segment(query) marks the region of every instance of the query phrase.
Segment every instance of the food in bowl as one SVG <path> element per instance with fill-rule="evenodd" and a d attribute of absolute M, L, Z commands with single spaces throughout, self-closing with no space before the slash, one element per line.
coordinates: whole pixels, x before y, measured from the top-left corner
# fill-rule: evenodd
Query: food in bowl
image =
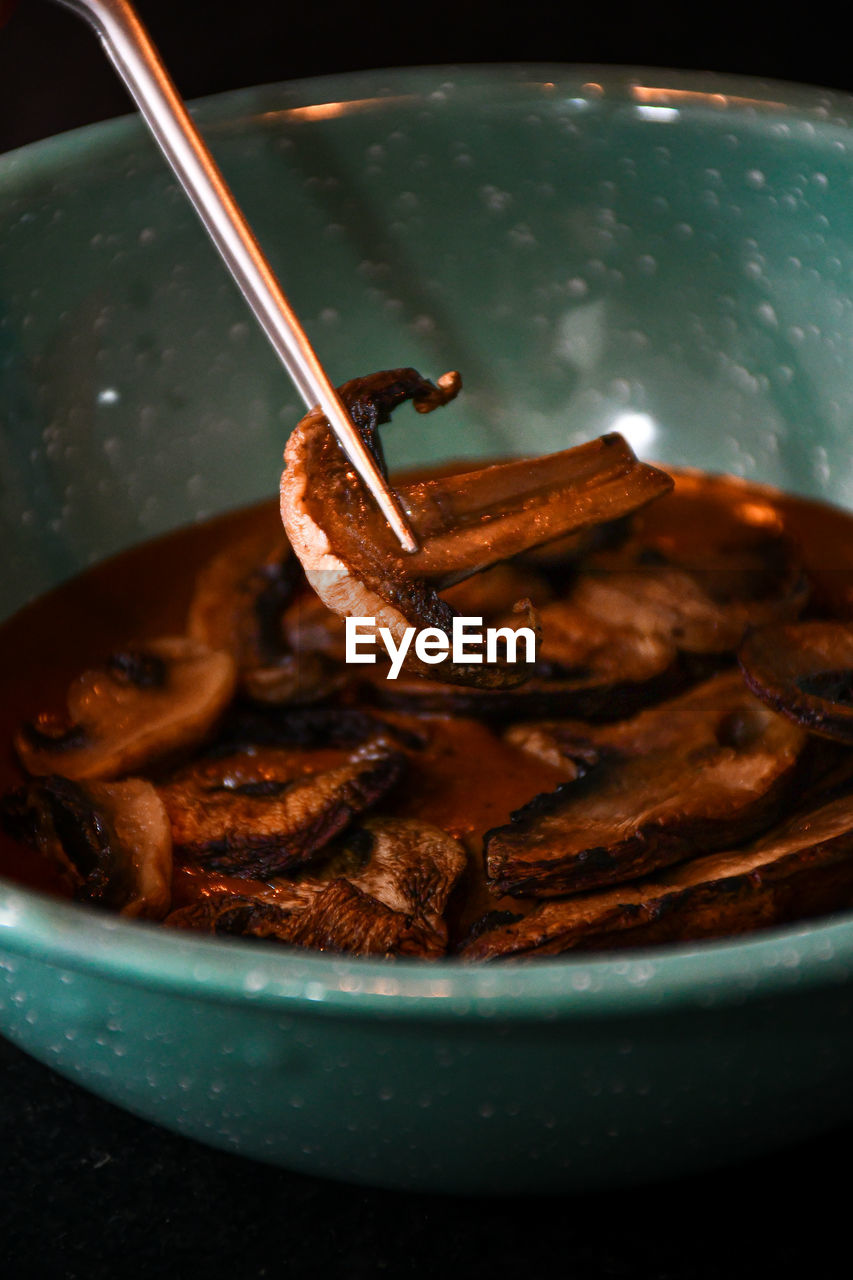
<path fill-rule="evenodd" d="M 51 624 L 59 635 L 111 584 L 122 583 L 116 615 L 143 625 L 120 633 L 111 656 L 97 664 L 105 638 L 95 627 L 72 647 L 91 655 L 83 674 L 65 670 L 64 708 L 57 688 L 12 732 L 23 771 L 2 802 L 7 839 L 18 863 L 82 900 L 177 927 L 359 955 L 488 960 L 719 936 L 844 908 L 853 900 L 853 765 L 850 753 L 848 620 L 853 603 L 853 559 L 828 573 L 822 565 L 826 545 L 853 545 L 849 515 L 731 478 L 683 471 L 671 479 L 621 453 L 618 478 L 600 458 L 569 484 L 566 455 L 556 454 L 514 508 L 524 463 L 401 486 L 406 504 L 432 514 L 432 533 L 411 571 L 392 559 L 332 436 L 317 415 L 308 415 L 291 439 L 281 499 L 289 541 L 267 506 L 212 524 L 190 555 L 187 531 L 89 573 L 6 624 L 2 646 L 22 660 L 28 628 Z M 521 612 L 540 632 L 536 659 L 520 668 L 503 659 L 432 667 L 416 660 L 390 680 L 390 663 L 346 665 L 343 617 L 367 604 L 393 628 L 415 619 L 445 632 L 452 616 L 479 616 L 508 631 Z M 376 428 L 409 395 L 431 408 L 456 394 L 457 382 L 427 383 L 411 370 L 395 370 L 341 389 L 370 448 L 384 466 Z M 144 566 L 146 554 L 169 567 L 165 579 Z M 178 634 L 151 631 L 166 618 Z"/>

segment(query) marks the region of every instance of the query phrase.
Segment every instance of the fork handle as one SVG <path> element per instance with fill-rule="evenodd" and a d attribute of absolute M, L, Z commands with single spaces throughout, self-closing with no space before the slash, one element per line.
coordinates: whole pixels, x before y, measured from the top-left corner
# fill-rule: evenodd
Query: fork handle
<path fill-rule="evenodd" d="M 247 222 L 185 106 L 158 53 L 129 0 L 57 0 L 92 26 L 245 298 L 309 409 L 319 404 L 350 462 L 364 481 L 404 549 L 413 552 L 418 546 L 397 498 L 381 474 L 326 373 Z"/>

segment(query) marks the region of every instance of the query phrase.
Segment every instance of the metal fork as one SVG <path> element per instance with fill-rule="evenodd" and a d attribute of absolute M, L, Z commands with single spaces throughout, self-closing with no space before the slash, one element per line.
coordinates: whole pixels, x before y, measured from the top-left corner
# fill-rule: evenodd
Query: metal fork
<path fill-rule="evenodd" d="M 350 462 L 369 489 L 405 551 L 414 552 L 419 547 L 397 499 L 364 444 L 274 274 L 271 267 L 186 108 L 159 55 L 129 0 L 56 0 L 83 18 L 95 31 L 217 249 L 309 409 L 319 404 Z M 13 6 L 8 0 L 0 0 L 0 20 L 7 16 Z"/>

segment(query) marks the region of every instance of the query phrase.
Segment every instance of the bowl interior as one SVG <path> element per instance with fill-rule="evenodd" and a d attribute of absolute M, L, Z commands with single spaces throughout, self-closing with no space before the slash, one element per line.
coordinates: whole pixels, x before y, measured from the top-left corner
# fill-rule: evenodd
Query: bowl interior
<path fill-rule="evenodd" d="M 452 367 L 462 371 L 467 391 L 458 404 L 424 421 L 411 413 L 385 433 L 394 463 L 559 449 L 615 428 L 645 457 L 740 474 L 844 505 L 853 503 L 851 346 L 853 342 L 853 110 L 848 100 L 816 90 L 662 73 L 509 67 L 380 72 L 257 89 L 199 104 L 198 119 L 334 380 L 406 363 L 433 377 Z M 0 160 L 0 457 L 4 482 L 0 522 L 7 568 L 0 592 L 2 616 L 92 562 L 170 528 L 276 493 L 283 444 L 302 407 L 140 124 L 127 119 L 62 137 Z M 58 919 L 91 921 L 91 915 L 14 892 L 17 922 L 48 934 Z M 737 966 L 782 942 L 764 940 L 715 946 Z M 814 934 L 833 929 L 835 952 L 850 939 L 828 925 L 784 933 L 784 946 L 811 946 Z M 333 983 L 359 966 L 311 960 L 296 967 Z M 620 988 L 641 960 L 612 969 Z M 181 949 L 172 937 L 156 942 L 164 957 Z M 98 923 L 107 950 L 116 924 Z"/>

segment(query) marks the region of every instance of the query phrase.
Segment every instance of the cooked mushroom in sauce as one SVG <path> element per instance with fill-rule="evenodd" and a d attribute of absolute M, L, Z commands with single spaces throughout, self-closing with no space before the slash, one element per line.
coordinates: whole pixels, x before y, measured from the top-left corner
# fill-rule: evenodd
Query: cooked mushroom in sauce
<path fill-rule="evenodd" d="M 399 554 L 354 481 L 322 418 L 309 413 L 291 439 L 282 491 L 286 541 L 275 509 L 266 505 L 127 553 L 31 605 L 0 631 L 0 664 L 10 682 L 0 724 L 16 751 L 2 770 L 3 865 L 17 877 L 100 907 L 186 930 L 356 955 L 487 961 L 715 938 L 853 906 L 853 517 L 728 477 L 681 472 L 672 479 L 638 462 L 614 436 L 550 458 L 424 477 L 398 487 L 422 545 L 411 561 Z M 539 635 L 534 662 L 406 663 L 395 681 L 385 665 L 346 664 L 341 615 L 355 611 L 383 618 L 391 629 L 416 624 L 447 628 L 453 615 L 476 616 L 499 628 L 532 619 Z M 410 369 L 347 383 L 343 396 L 381 466 L 377 427 L 405 397 L 422 410 L 439 408 L 459 390 L 456 375 L 429 384 Z M 85 628 L 96 600 L 115 606 L 114 627 Z"/>

